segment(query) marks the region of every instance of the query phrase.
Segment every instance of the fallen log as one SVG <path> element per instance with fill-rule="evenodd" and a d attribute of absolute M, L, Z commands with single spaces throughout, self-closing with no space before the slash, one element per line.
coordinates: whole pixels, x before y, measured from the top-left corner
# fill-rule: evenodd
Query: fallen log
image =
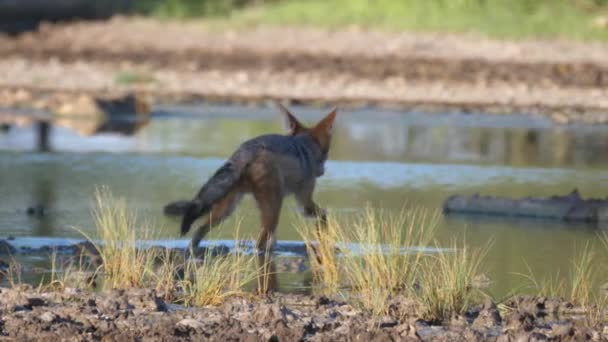
<path fill-rule="evenodd" d="M 608 223 L 608 199 L 582 199 L 577 189 L 565 196 L 555 196 L 543 198 L 528 197 L 519 199 L 515 199 L 500 197 L 474 195 L 470 196 L 453 195 L 444 202 L 443 209 L 444 214 L 462 214 L 483 215 L 504 216 L 526 218 L 536 218 L 551 219 L 569 222 Z"/>

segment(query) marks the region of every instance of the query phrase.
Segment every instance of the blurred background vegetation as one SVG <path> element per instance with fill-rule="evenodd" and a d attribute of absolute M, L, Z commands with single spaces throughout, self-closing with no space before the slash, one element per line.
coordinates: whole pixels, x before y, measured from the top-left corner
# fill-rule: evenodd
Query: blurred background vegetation
<path fill-rule="evenodd" d="M 135 11 L 142 14 L 173 18 L 198 18 L 203 17 L 217 19 L 221 22 L 236 25 L 261 24 L 284 24 L 329 27 L 356 27 L 390 30 L 401 30 L 447 32 L 475 32 L 498 38 L 543 37 L 563 37 L 590 40 L 588 39 L 608 39 L 608 0 L 144 0 L 139 2 Z"/>
<path fill-rule="evenodd" d="M 103 0 L 99 1 L 81 0 L 30 0 L 14 1 L 0 0 L 0 20 L 24 20 L 32 17 L 18 18 L 20 14 L 31 13 L 38 8 L 44 8 L 45 16 L 36 14 L 43 19 L 57 19 L 62 9 L 72 8 L 74 13 L 80 13 L 80 17 L 106 17 L 115 13 L 136 14 L 163 18 L 203 20 L 208 23 L 238 27 L 253 25 L 299 25 L 332 28 L 354 27 L 395 31 L 403 30 L 458 33 L 473 32 L 496 38 L 559 37 L 586 40 L 608 40 L 608 0 Z"/>

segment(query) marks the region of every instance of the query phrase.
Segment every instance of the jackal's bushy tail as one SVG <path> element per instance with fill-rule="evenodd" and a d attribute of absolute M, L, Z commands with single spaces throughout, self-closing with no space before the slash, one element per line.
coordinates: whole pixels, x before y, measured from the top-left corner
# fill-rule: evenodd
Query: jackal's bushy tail
<path fill-rule="evenodd" d="M 214 203 L 225 197 L 234 187 L 241 175 L 241 169 L 237 167 L 234 163 L 228 162 L 223 164 L 199 191 L 193 200 L 184 206 L 181 228 L 181 234 L 185 235 L 190 229 L 191 224 L 198 218 L 204 215 L 210 211 Z"/>

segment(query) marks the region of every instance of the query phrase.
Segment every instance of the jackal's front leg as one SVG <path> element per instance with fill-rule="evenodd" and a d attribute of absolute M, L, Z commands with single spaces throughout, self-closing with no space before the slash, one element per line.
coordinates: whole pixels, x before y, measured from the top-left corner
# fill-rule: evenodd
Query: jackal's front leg
<path fill-rule="evenodd" d="M 327 217 L 326 210 L 320 207 L 315 203 L 311 199 L 309 205 L 303 207 L 304 215 L 308 217 L 313 217 L 317 219 L 317 229 L 320 231 L 325 229 L 327 224 Z"/>
<path fill-rule="evenodd" d="M 318 245 L 324 237 L 324 233 L 326 232 L 327 221 L 327 217 L 326 210 L 320 207 L 313 201 L 312 196 L 312 190 L 306 192 L 300 193 L 296 195 L 296 199 L 302 208 L 304 216 L 308 217 L 312 217 L 316 218 L 317 222 L 316 226 L 317 232 L 317 238 L 320 240 L 316 243 L 311 243 L 310 248 L 312 249 L 316 259 L 319 264 L 323 264 L 323 261 L 321 255 L 318 250 L 319 246 Z"/>

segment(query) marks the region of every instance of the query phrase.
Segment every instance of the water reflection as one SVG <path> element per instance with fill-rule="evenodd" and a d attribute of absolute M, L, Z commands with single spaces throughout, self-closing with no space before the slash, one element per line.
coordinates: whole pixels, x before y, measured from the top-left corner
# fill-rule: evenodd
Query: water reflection
<path fill-rule="evenodd" d="M 51 124 L 47 121 L 39 121 L 36 123 L 37 133 L 38 131 L 37 137 L 38 137 L 37 141 L 38 151 L 41 152 L 46 152 L 50 151 L 50 146 L 49 137 L 51 128 Z"/>
<path fill-rule="evenodd" d="M 523 166 L 608 165 L 608 131 L 595 130 L 590 127 L 565 127 L 539 128 L 463 126 L 452 126 L 448 124 L 436 126 L 421 125 L 406 121 L 404 122 L 387 122 L 345 123 L 338 127 L 338 136 L 343 139 L 337 145 L 337 155 L 352 155 L 357 159 L 362 159 L 472 163 L 485 163 Z"/>
<path fill-rule="evenodd" d="M 3 128 L 0 132 L 0 149 L 12 149 L 21 150 L 34 149 L 39 152 L 50 152 L 53 148 L 53 140 L 65 138 L 66 134 L 75 144 L 79 138 L 84 139 L 97 135 L 112 135 L 117 134 L 126 137 L 133 136 L 150 122 L 149 116 L 138 116 L 134 114 L 79 116 L 53 116 L 44 112 L 20 110 L 9 110 L 0 108 L 0 124 Z M 33 141 L 27 142 L 23 141 L 26 136 L 30 137 Z M 4 146 L 1 141 L 5 139 L 8 143 Z M 16 143 L 12 144 L 13 137 L 17 139 Z M 57 149 L 62 151 L 62 143 Z"/>
<path fill-rule="evenodd" d="M 546 119 L 523 116 L 484 116 L 480 114 L 448 114 L 375 112 L 371 110 L 343 111 L 339 116 L 331 158 L 343 160 L 372 160 L 486 164 L 521 166 L 567 167 L 604 166 L 608 164 L 608 130 L 601 126 L 579 125 L 558 126 Z M 216 106 L 201 106 L 186 112 L 179 108 L 161 108 L 153 120 L 144 119 L 110 120 L 62 118 L 51 123 L 65 129 L 54 130 L 50 136 L 54 149 L 61 151 L 149 152 L 226 157 L 243 141 L 259 134 L 282 132 L 281 122 L 272 108 L 256 108 L 230 107 L 222 109 L 224 115 L 215 115 Z M 33 135 L 26 126 L 0 134 L 0 150 L 27 150 L 30 145 L 18 142 L 21 136 Z M 314 122 L 321 111 L 296 109 L 303 121 Z M 39 135 L 48 134 L 48 128 L 39 127 Z M 106 133 L 117 133 L 123 136 L 117 136 Z M 37 147 L 44 151 L 44 144 Z"/>
<path fill-rule="evenodd" d="M 30 145 L 32 150 L 43 153 L 52 151 L 54 139 L 61 141 L 63 133 L 69 130 L 71 134 L 78 133 L 82 138 L 106 134 L 128 136 L 134 135 L 149 122 L 148 116 L 138 117 L 131 115 L 100 115 L 84 117 L 65 116 L 53 117 L 47 113 L 34 111 L 16 110 L 2 110 L 0 114 L 1 134 L 5 135 L 4 139 L 11 141 L 13 137 L 17 138 L 16 143 L 0 147 L 15 147 L 20 150 Z M 45 165 L 44 169 L 38 170 L 37 175 L 32 177 L 28 180 L 31 190 L 31 197 L 19 210 L 27 215 L 30 222 L 31 232 L 37 236 L 55 236 L 56 219 L 55 206 L 57 201 L 55 188 L 61 184 L 56 181 L 56 177 L 62 177 L 61 173 L 51 165 Z M 8 170 L 15 172 L 24 172 L 20 169 Z M 62 150 L 60 142 L 57 150 Z M 1 178 L 6 180 L 10 178 L 5 176 Z M 17 184 L 20 189 L 24 185 Z M 15 196 L 7 193 L 10 198 Z M 4 138 L 0 134 L 0 141 Z"/>
<path fill-rule="evenodd" d="M 54 236 L 53 228 L 55 225 L 55 216 L 46 214 L 53 211 L 56 199 L 55 194 L 55 186 L 57 185 L 48 178 L 44 177 L 42 178 L 34 179 L 34 186 L 32 194 L 31 205 L 28 207 L 27 212 L 31 220 L 34 234 L 38 236 Z"/>

